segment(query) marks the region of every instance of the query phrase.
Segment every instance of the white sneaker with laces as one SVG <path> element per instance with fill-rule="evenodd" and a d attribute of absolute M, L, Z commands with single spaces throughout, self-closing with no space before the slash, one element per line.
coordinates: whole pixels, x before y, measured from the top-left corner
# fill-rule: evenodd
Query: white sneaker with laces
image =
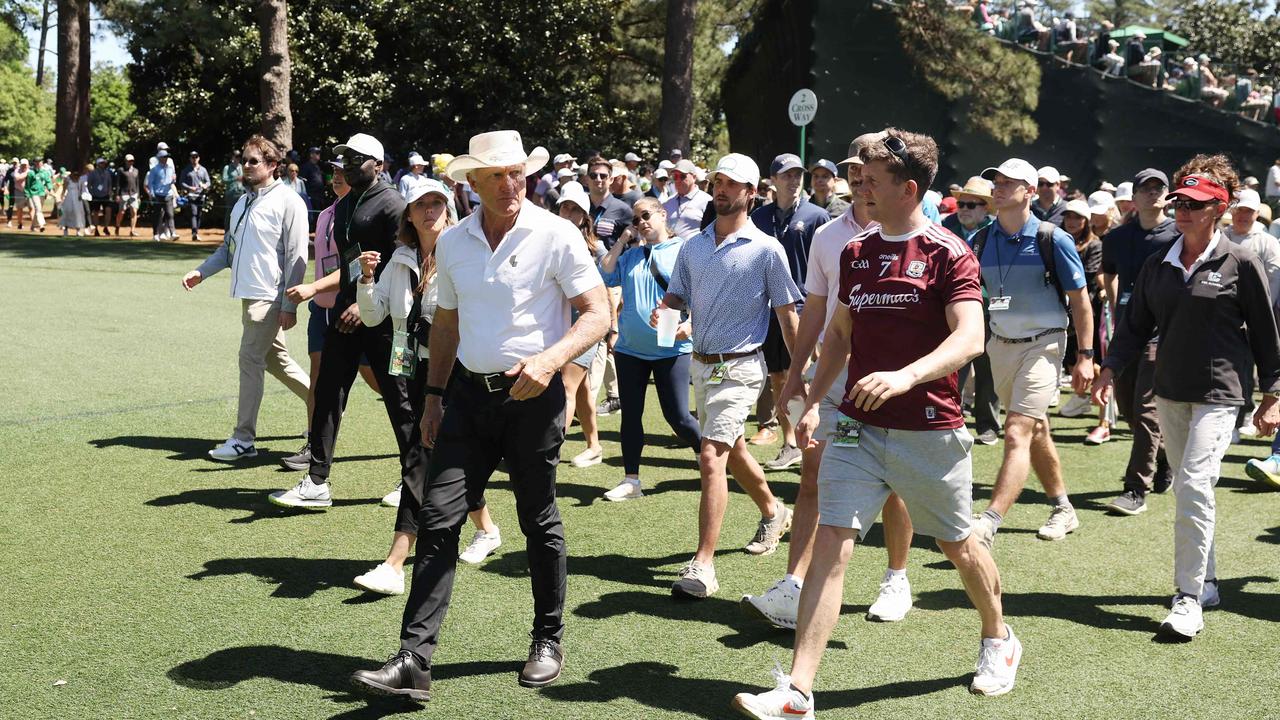
<path fill-rule="evenodd" d="M 1066 418 L 1076 418 L 1081 417 L 1088 413 L 1093 406 L 1091 400 L 1088 396 L 1082 397 L 1078 395 L 1073 395 L 1059 408 L 1059 416 Z"/>
<path fill-rule="evenodd" d="M 797 625 L 798 605 L 800 590 L 794 583 L 785 578 L 778 581 L 761 595 L 743 595 L 739 605 L 747 615 L 760 618 L 772 625 L 785 629 L 795 630 Z"/>
<path fill-rule="evenodd" d="M 903 620 L 913 605 L 909 582 L 905 574 L 897 575 L 891 577 L 886 574 L 886 578 L 880 585 L 878 598 L 869 609 L 866 615 L 866 620 L 882 622 L 897 622 Z"/>
<path fill-rule="evenodd" d="M 1175 599 L 1171 612 L 1161 624 L 1160 629 L 1165 634 L 1179 639 L 1188 641 L 1192 639 L 1204 628 L 1202 608 L 1200 603 L 1196 598 L 1189 595 L 1181 595 Z"/>
<path fill-rule="evenodd" d="M 400 481 L 393 490 L 388 493 L 381 498 L 381 505 L 388 507 L 393 507 L 398 508 L 400 502 L 403 485 Z"/>
<path fill-rule="evenodd" d="M 678 597 L 696 599 L 704 599 L 716 593 L 719 587 L 714 566 L 709 564 L 704 564 L 692 559 L 678 571 L 678 580 L 672 585 L 672 595 Z"/>
<path fill-rule="evenodd" d="M 222 462 L 235 462 L 242 459 L 255 457 L 257 453 L 256 449 L 252 443 L 245 443 L 231 438 L 208 452 L 209 457 L 214 460 Z"/>
<path fill-rule="evenodd" d="M 315 510 L 324 510 L 332 506 L 332 501 L 328 483 L 314 484 L 308 474 L 292 489 L 285 491 L 277 491 L 269 494 L 269 501 L 277 506 Z"/>
<path fill-rule="evenodd" d="M 593 450 L 589 448 L 576 456 L 571 461 L 571 465 L 575 467 L 582 468 L 593 466 L 601 463 L 603 456 L 603 450 L 601 446 Z"/>
<path fill-rule="evenodd" d="M 466 549 L 459 555 L 459 559 L 469 564 L 477 564 L 481 562 L 496 550 L 502 543 L 500 531 L 489 534 L 481 530 L 477 530 Z"/>
<path fill-rule="evenodd" d="M 400 595 L 404 593 L 404 585 L 405 575 L 402 569 L 398 571 L 385 562 L 380 564 L 370 571 L 354 578 L 353 582 L 356 586 L 371 592 L 386 595 Z"/>
<path fill-rule="evenodd" d="M 1061 540 L 1079 527 L 1079 520 L 1073 507 L 1067 506 L 1054 506 L 1046 523 L 1038 530 L 1037 535 L 1040 539 L 1052 541 Z"/>
<path fill-rule="evenodd" d="M 775 669 L 771 671 L 775 681 L 775 689 L 760 694 L 740 693 L 735 696 L 732 702 L 732 707 L 745 716 L 762 720 L 810 720 L 814 718 L 814 701 L 812 697 L 792 688 L 790 676 L 784 673 L 779 665 L 775 662 Z"/>
<path fill-rule="evenodd" d="M 1015 684 L 1017 669 L 1020 663 L 1023 646 L 1006 624 L 1007 635 L 1005 639 L 983 638 L 974 677 L 970 687 L 972 693 L 992 697 L 1004 694 L 1012 690 Z"/>
<path fill-rule="evenodd" d="M 643 496 L 639 480 L 633 481 L 625 478 L 621 483 L 614 488 L 604 493 L 604 498 L 609 501 L 618 502 L 639 498 Z"/>

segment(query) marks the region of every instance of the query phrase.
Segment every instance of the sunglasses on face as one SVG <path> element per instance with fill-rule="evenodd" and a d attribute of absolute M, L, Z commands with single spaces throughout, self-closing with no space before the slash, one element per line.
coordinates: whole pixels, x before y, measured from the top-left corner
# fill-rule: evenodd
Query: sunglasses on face
<path fill-rule="evenodd" d="M 608 173 L 589 173 L 588 176 L 590 179 L 601 180 L 608 179 L 611 175 Z"/>
<path fill-rule="evenodd" d="M 638 227 L 641 222 L 648 222 L 654 213 L 650 211 L 644 211 L 633 218 L 632 225 Z"/>
<path fill-rule="evenodd" d="M 681 179 L 688 176 L 690 174 L 678 171 L 673 171 L 670 176 L 675 179 Z"/>
<path fill-rule="evenodd" d="M 244 160 L 244 164 L 254 166 L 265 163 L 265 160 L 258 158 L 247 158 Z"/>
<path fill-rule="evenodd" d="M 373 159 L 371 156 L 355 153 L 347 153 L 342 156 L 345 167 L 354 167 L 362 165 L 367 161 Z"/>
<path fill-rule="evenodd" d="M 1179 199 L 1171 202 L 1170 205 L 1176 211 L 1186 211 L 1195 212 L 1203 209 L 1211 205 L 1216 205 L 1218 201 L 1200 201 L 1184 199 Z"/>
<path fill-rule="evenodd" d="M 961 202 L 957 202 L 957 207 L 960 208 L 972 210 L 981 207 L 986 207 L 987 203 L 983 201 L 963 201 Z"/>
<path fill-rule="evenodd" d="M 1055 184 L 1042 180 L 1038 182 L 1038 187 L 1044 188 L 1053 187 Z"/>

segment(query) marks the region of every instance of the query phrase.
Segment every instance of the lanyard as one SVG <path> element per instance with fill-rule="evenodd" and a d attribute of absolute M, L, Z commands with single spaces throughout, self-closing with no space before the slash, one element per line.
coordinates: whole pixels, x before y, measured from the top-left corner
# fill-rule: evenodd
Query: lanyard
<path fill-rule="evenodd" d="M 376 184 L 376 180 L 375 183 L 370 185 L 361 195 L 357 200 L 354 207 L 348 217 L 348 221 L 344 233 L 344 240 L 350 245 L 350 239 L 349 234 L 351 226 L 357 211 L 365 196 Z"/>
<path fill-rule="evenodd" d="M 999 286 L 999 290 L 998 295 L 1004 297 L 1004 283 L 1009 273 L 1016 264 L 1016 260 L 1018 253 L 1016 250 L 1008 268 L 1006 269 L 1003 264 L 1001 249 L 1002 239 L 997 238 L 994 244 L 996 248 L 997 260 L 999 270 L 998 274 Z M 1021 249 L 1021 242 L 1018 245 L 1019 250 Z M 1020 233 L 1017 238 L 1021 241 Z"/>
<path fill-rule="evenodd" d="M 234 260 L 236 250 L 243 239 L 242 233 L 237 240 L 237 234 L 240 233 L 240 228 L 248 216 L 252 205 L 258 198 L 276 188 L 280 184 L 274 181 L 271 185 L 257 192 L 249 193 L 246 202 L 243 212 L 237 220 L 236 224 L 230 235 L 230 250 Z M 248 229 L 247 225 L 244 229 L 244 233 L 248 233 Z"/>

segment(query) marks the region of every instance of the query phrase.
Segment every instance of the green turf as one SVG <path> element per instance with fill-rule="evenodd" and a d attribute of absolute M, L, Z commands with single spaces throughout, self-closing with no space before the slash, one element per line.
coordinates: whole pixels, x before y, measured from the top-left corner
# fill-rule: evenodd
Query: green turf
<path fill-rule="evenodd" d="M 0 236 L 0 287 L 5 288 L 7 333 L 0 369 L 9 387 L 0 409 L 0 619 L 0 718 L 365 718 L 417 711 L 416 706 L 367 700 L 348 691 L 346 677 L 353 669 L 374 667 L 396 648 L 403 598 L 372 599 L 351 588 L 350 579 L 383 558 L 394 516 L 375 502 L 396 480 L 394 445 L 381 406 L 366 387 L 353 392 L 338 450 L 334 509 L 321 515 L 283 512 L 266 503 L 266 492 L 292 485 L 299 475 L 277 469 L 276 459 L 296 449 L 305 418 L 300 403 L 270 379 L 260 423 L 264 453 L 244 466 L 217 465 L 202 457 L 234 424 L 239 313 L 223 274 L 186 294 L 177 281 L 207 253 L 206 248 L 49 237 Z M 1218 493 L 1222 608 L 1207 613 L 1207 631 L 1191 645 L 1165 645 L 1151 641 L 1172 589 L 1172 497 L 1154 496 L 1151 511 L 1137 518 L 1107 518 L 1100 508 L 1115 492 L 1129 445 L 1126 438 L 1086 450 L 1082 420 L 1056 422 L 1056 434 L 1083 527 L 1062 543 L 1041 543 L 1033 535 L 1048 513 L 1034 480 L 1007 521 L 997 544 L 1006 614 L 1026 646 L 1017 689 L 999 700 L 972 697 L 966 687 L 977 651 L 977 621 L 952 570 L 926 539 L 917 539 L 909 567 L 917 606 L 903 623 L 882 626 L 862 619 L 886 562 L 878 528 L 854 554 L 846 586 L 846 607 L 819 676 L 817 702 L 824 717 L 1106 717 L 1275 717 L 1280 661 L 1280 493 L 1262 492 L 1242 474 L 1243 460 L 1266 453 L 1262 441 L 1231 448 Z M 616 415 L 602 420 L 607 463 L 588 470 L 562 469 L 559 487 L 570 553 L 565 675 L 541 692 L 516 686 L 531 613 L 525 557 L 505 477 L 496 475 L 487 499 L 508 543 L 486 565 L 462 568 L 436 660 L 434 699 L 422 713 L 455 718 L 725 718 L 734 692 L 766 686 L 774 659 L 788 663 L 791 635 L 754 625 L 734 607 L 741 593 L 763 591 L 785 568 L 785 552 L 758 559 L 739 552 L 759 517 L 743 493 L 732 496 L 718 564 L 721 592 L 699 604 L 673 603 L 668 590 L 675 569 L 691 555 L 696 535 L 697 469 L 688 452 L 674 449 L 651 396 L 644 501 L 611 505 L 599 496 L 621 476 Z M 979 497 L 987 497 L 1000 447 L 976 447 L 973 457 Z M 772 473 L 773 486 L 789 502 L 794 499 L 797 474 Z M 306 341 L 300 322 L 289 341 L 300 357 Z M 583 448 L 576 430 L 565 447 L 568 455 Z"/>

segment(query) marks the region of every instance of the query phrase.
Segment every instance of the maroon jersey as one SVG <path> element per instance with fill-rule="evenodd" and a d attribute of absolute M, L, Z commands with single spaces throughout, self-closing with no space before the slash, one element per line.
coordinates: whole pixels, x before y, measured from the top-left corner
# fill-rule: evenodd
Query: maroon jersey
<path fill-rule="evenodd" d="M 877 371 L 897 371 L 935 350 L 951 334 L 944 307 L 959 300 L 981 302 L 980 265 L 968 246 L 951 232 L 933 223 L 907 238 L 885 239 L 878 228 L 864 233 L 850 241 L 841 253 L 839 300 L 852 319 L 851 352 L 846 395 L 858 380 Z M 945 377 L 917 385 L 903 395 L 888 400 L 877 410 L 868 412 L 856 408 L 848 399 L 841 404 L 841 411 L 852 418 L 876 427 L 904 430 L 934 430 L 959 428 L 964 424 L 955 372 Z"/>

